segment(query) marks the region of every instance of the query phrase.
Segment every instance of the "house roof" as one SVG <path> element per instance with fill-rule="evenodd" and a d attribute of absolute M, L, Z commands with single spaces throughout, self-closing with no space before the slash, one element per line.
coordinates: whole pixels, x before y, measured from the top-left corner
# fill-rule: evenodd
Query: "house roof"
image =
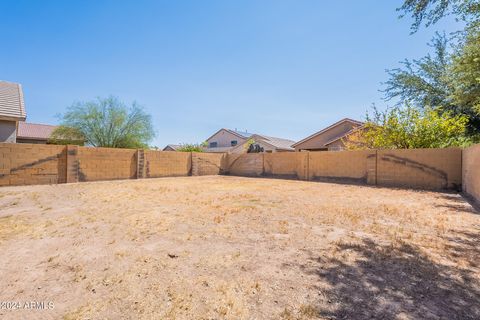
<path fill-rule="evenodd" d="M 343 134 L 341 134 L 338 136 L 332 139 L 325 143 L 325 146 L 327 146 L 332 143 L 347 137 L 353 133 L 365 127 L 362 125 L 357 127 L 356 127 Z"/>
<path fill-rule="evenodd" d="M 4 81 L 0 81 L 0 119 L 8 120 L 23 121 L 26 119 L 26 115 L 23 96 L 23 92 L 20 84 Z"/>
<path fill-rule="evenodd" d="M 57 126 L 42 124 L 28 123 L 21 121 L 18 124 L 18 129 L 17 138 L 31 139 L 36 140 L 48 140 L 53 132 Z"/>
<path fill-rule="evenodd" d="M 345 122 L 349 122 L 355 125 L 356 126 L 362 126 L 364 123 L 360 121 L 355 120 L 348 118 L 344 118 L 325 128 L 301 140 L 293 144 L 292 147 L 295 147 L 302 143 L 311 139 L 333 128 L 334 127 L 339 125 Z M 337 137 L 333 139 L 337 139 L 335 141 L 339 139 L 339 137 Z M 331 143 L 334 141 L 330 141 L 327 143 Z M 344 136 L 343 134 L 340 136 Z"/>
<path fill-rule="evenodd" d="M 295 149 L 291 147 L 295 142 L 295 141 L 287 139 L 275 137 L 266 136 L 264 135 L 256 134 L 251 137 L 254 138 L 257 136 L 261 138 L 264 141 L 277 149 L 284 150 L 293 150 Z"/>
<path fill-rule="evenodd" d="M 222 128 L 216 132 L 208 138 L 205 140 L 209 140 L 214 136 L 223 130 L 235 135 L 241 138 L 246 139 L 253 135 L 253 133 L 243 132 L 229 129 L 223 128 Z"/>
<path fill-rule="evenodd" d="M 176 151 L 177 150 L 181 148 L 182 147 L 181 145 L 173 144 L 169 144 L 164 148 L 162 149 L 164 150 L 170 147 L 172 149 Z"/>

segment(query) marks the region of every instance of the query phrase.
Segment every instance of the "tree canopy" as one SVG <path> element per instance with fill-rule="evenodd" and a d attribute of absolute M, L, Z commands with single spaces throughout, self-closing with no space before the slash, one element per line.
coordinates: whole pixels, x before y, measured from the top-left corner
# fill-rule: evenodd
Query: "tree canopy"
<path fill-rule="evenodd" d="M 447 15 L 454 15 L 459 19 L 466 22 L 469 27 L 473 27 L 478 26 L 478 21 L 480 17 L 480 0 L 405 0 L 402 6 L 396 10 L 403 12 L 400 16 L 410 15 L 414 21 L 411 27 L 412 32 L 417 31 L 423 23 L 427 27 L 434 24 Z"/>
<path fill-rule="evenodd" d="M 67 112 L 61 116 L 61 124 L 54 132 L 52 136 L 53 139 L 65 136 L 81 137 L 89 145 L 97 147 L 132 148 L 146 148 L 151 140 L 154 136 L 154 132 L 151 117 L 135 102 L 129 107 L 117 98 L 112 96 L 107 98 L 98 98 L 93 101 L 75 103 L 67 109 Z"/>
<path fill-rule="evenodd" d="M 471 140 L 466 134 L 466 126 L 468 122 L 468 118 L 463 115 L 454 115 L 450 112 L 440 112 L 430 108 L 426 108 L 422 110 L 409 105 L 401 106 L 397 106 L 382 112 L 375 108 L 373 110 L 373 114 L 367 114 L 367 120 L 365 125 L 349 136 L 345 142 L 348 149 L 389 149 L 400 148 L 404 149 L 415 148 L 438 148 L 456 146 L 464 146 L 470 144 Z"/>

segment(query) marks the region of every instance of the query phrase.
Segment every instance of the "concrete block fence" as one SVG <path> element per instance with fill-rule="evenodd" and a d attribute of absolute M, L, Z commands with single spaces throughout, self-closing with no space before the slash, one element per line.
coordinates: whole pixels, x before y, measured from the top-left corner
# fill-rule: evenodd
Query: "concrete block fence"
<path fill-rule="evenodd" d="M 321 181 L 438 190 L 462 190 L 475 199 L 480 199 L 480 144 L 468 148 L 385 150 L 372 150 L 329 152 L 305 152 L 242 154 L 227 154 L 180 152 L 168 152 L 148 150 L 101 148 L 90 147 L 0 143 L 0 186 L 69 183 L 121 179 L 137 179 L 180 176 L 223 175 L 284 178 L 311 181 Z"/>

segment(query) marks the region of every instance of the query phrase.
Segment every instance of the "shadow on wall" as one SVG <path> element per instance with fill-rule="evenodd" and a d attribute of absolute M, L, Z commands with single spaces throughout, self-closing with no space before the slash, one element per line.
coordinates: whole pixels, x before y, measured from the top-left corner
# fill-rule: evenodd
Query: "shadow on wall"
<path fill-rule="evenodd" d="M 453 244 L 447 249 L 453 258 L 462 252 L 470 257 L 470 265 L 463 268 L 436 263 L 426 256 L 417 248 L 403 242 L 398 246 L 382 245 L 366 239 L 360 244 L 338 244 L 339 253 L 359 255 L 353 263 L 346 263 L 344 259 L 340 259 L 311 254 L 309 262 L 303 265 L 295 265 L 304 273 L 318 277 L 319 282 L 328 286 L 315 286 L 319 297 L 315 307 L 317 316 L 334 319 L 480 319 L 480 281 L 468 268 L 480 266 L 480 229 L 478 234 L 466 233 L 457 239 L 451 239 Z"/>

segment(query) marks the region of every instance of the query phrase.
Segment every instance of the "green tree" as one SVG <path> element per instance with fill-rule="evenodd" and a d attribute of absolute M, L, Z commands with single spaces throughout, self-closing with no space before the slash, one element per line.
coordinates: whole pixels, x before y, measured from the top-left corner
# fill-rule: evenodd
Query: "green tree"
<path fill-rule="evenodd" d="M 401 107 L 397 106 L 382 112 L 374 107 L 372 115 L 368 114 L 366 123 L 363 127 L 352 134 L 345 143 L 348 149 L 385 149 L 438 148 L 456 146 L 465 146 L 471 144 L 472 140 L 466 135 L 466 126 L 468 122 L 468 118 L 463 115 L 454 115 L 449 112 L 440 112 L 431 108 L 426 108 L 422 110 L 409 105 Z"/>
<path fill-rule="evenodd" d="M 72 137 L 80 137 L 89 145 L 97 147 L 130 148 L 147 148 L 149 143 L 154 136 L 154 131 L 151 118 L 143 109 L 134 102 L 129 108 L 117 98 L 113 97 L 107 98 L 99 98 L 93 101 L 76 103 L 67 109 L 66 113 L 62 115 L 61 125 L 56 129 L 52 135 L 52 139 L 57 139 L 65 136 Z"/>
<path fill-rule="evenodd" d="M 453 91 L 451 97 L 454 103 L 459 106 L 465 106 L 468 112 L 474 113 L 478 119 L 480 116 L 480 32 L 472 32 L 468 36 L 467 34 L 464 44 L 453 57 L 453 62 L 451 68 L 451 72 Z M 475 124 L 480 128 L 480 118 Z"/>
<path fill-rule="evenodd" d="M 389 69 L 387 72 L 389 76 L 389 80 L 384 83 L 385 88 L 383 91 L 385 100 L 398 99 L 398 104 L 412 103 L 419 107 L 430 106 L 439 106 L 450 111 L 454 107 L 450 100 L 452 92 L 449 75 L 449 67 L 451 60 L 450 56 L 447 50 L 447 40 L 445 35 L 437 34 L 429 45 L 434 49 L 434 55 L 428 55 L 420 59 L 411 61 L 407 59 L 402 63 L 403 68 Z"/>
<path fill-rule="evenodd" d="M 206 142 L 199 144 L 182 144 L 178 151 L 183 152 L 204 152 L 204 151 L 206 147 Z"/>
<path fill-rule="evenodd" d="M 411 27 L 412 32 L 416 32 L 423 23 L 427 27 L 434 24 L 447 15 L 454 15 L 458 19 L 467 23 L 467 28 L 473 28 L 478 27 L 480 15 L 480 0 L 405 0 L 403 5 L 396 10 L 404 13 L 399 17 L 403 17 L 406 15 L 410 15 L 414 21 Z"/>

